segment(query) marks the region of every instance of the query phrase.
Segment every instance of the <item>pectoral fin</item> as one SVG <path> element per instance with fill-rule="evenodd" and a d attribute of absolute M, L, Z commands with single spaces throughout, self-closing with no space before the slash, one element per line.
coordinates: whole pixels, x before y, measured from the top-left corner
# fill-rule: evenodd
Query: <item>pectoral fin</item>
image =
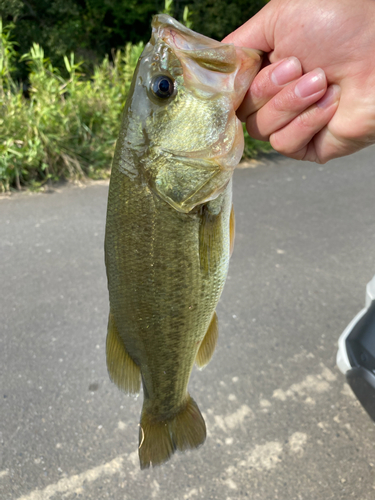
<path fill-rule="evenodd" d="M 222 216 L 221 211 L 217 214 L 210 212 L 209 208 L 205 204 L 202 208 L 202 213 L 199 231 L 199 252 L 201 269 L 207 273 L 212 272 L 215 268 L 221 257 L 222 247 L 221 241 L 223 236 L 221 227 L 222 221 Z"/>
<path fill-rule="evenodd" d="M 109 316 L 107 337 L 106 344 L 106 349 L 107 367 L 110 378 L 120 389 L 129 394 L 137 394 L 140 390 L 141 380 L 140 369 L 129 355 L 125 348 L 114 321 L 113 315 L 110 312 Z"/>
<path fill-rule="evenodd" d="M 232 205 L 230 216 L 230 224 L 229 228 L 230 236 L 230 256 L 232 255 L 234 247 L 235 233 L 235 216 L 233 204 Z"/>
<path fill-rule="evenodd" d="M 208 364 L 211 359 L 217 343 L 218 335 L 218 319 L 215 311 L 213 316 L 208 329 L 204 338 L 201 344 L 196 357 L 196 362 L 197 366 L 201 369 Z"/>

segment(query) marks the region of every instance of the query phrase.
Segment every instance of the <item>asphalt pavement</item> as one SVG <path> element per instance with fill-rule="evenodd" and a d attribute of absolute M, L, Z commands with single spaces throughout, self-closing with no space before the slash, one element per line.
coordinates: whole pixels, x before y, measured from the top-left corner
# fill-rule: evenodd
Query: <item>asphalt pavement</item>
<path fill-rule="evenodd" d="M 186 500 L 190 499 L 315 500 L 344 499 L 373 500 L 375 496 L 375 427 L 352 394 L 335 365 L 338 337 L 346 325 L 365 304 L 365 286 L 375 272 L 375 148 L 369 148 L 357 154 L 322 165 L 294 161 L 274 155 L 253 167 L 236 170 L 234 177 L 234 199 L 236 215 L 236 241 L 226 286 L 218 307 L 220 337 L 215 355 L 204 371 L 193 370 L 189 388 L 205 417 L 208 429 L 207 441 L 199 450 L 177 454 L 163 467 L 140 471 L 137 457 L 138 423 L 142 398 L 125 397 L 109 380 L 105 363 L 105 344 L 108 308 L 103 245 L 108 183 L 55 187 L 48 193 L 14 195 L 0 198 L 0 494 L 2 500 L 110 499 L 115 500 Z"/>

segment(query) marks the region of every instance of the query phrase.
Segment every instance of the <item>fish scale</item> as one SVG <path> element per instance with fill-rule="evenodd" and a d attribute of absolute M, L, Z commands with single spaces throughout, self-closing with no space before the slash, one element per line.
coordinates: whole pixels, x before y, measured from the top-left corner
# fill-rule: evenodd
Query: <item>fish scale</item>
<path fill-rule="evenodd" d="M 242 129 L 235 115 L 235 107 L 239 102 L 239 93 L 244 95 L 261 62 L 260 53 L 224 45 L 189 30 L 168 16 L 160 15 L 153 19 L 153 34 L 139 61 L 127 101 L 112 167 L 107 213 L 105 250 L 110 306 L 107 340 L 107 364 L 110 377 L 125 393 L 138 393 L 142 381 L 144 399 L 140 424 L 139 456 L 141 468 L 158 465 L 169 459 L 177 448 L 182 451 L 202 445 L 206 436 L 205 423 L 197 405 L 188 392 L 188 383 L 195 361 L 200 368 L 208 363 L 215 348 L 218 332 L 215 310 L 226 279 L 234 231 L 233 223 L 231 175 L 243 148 Z M 190 67 L 201 68 L 192 75 Z M 215 86 L 225 81 L 225 88 Z M 160 81 L 164 82 L 161 91 L 158 86 Z"/>

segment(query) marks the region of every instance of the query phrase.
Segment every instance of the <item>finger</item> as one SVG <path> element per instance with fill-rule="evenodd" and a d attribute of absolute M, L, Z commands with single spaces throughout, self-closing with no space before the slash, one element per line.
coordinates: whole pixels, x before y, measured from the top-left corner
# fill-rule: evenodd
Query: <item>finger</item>
<path fill-rule="evenodd" d="M 274 27 L 277 16 L 273 16 L 273 12 L 277 10 L 276 2 L 273 0 L 259 11 L 259 12 L 236 30 L 222 40 L 223 43 L 232 43 L 237 46 L 259 49 L 266 53 L 267 53 L 274 49 Z"/>
<path fill-rule="evenodd" d="M 348 144 L 344 138 L 335 136 L 330 129 L 330 122 L 316 135 L 310 145 L 314 147 L 309 147 L 303 160 L 312 161 L 318 163 L 323 164 L 332 159 L 351 154 L 366 146 L 352 143 L 353 144 Z"/>
<path fill-rule="evenodd" d="M 302 74 L 302 68 L 298 59 L 294 57 L 289 57 L 275 64 L 269 65 L 265 67 L 257 74 L 245 96 L 243 102 L 237 111 L 237 115 L 240 120 L 244 122 L 249 115 L 257 111 L 263 106 L 283 88 L 287 84 L 299 78 Z"/>
<path fill-rule="evenodd" d="M 375 143 L 375 118 L 374 105 L 371 101 L 371 93 L 362 93 L 358 92 L 358 87 L 348 87 L 344 81 L 341 86 L 341 93 L 339 107 L 329 124 L 314 139 L 317 154 L 321 161 L 325 162 L 331 159 L 351 154 L 371 144 Z M 373 131 L 372 134 L 368 131 Z"/>
<path fill-rule="evenodd" d="M 295 82 L 288 85 L 275 96 L 257 112 L 247 117 L 246 122 L 246 127 L 250 136 L 256 139 L 263 140 L 268 140 L 270 135 L 285 126 L 303 112 L 314 103 L 318 101 L 325 94 L 327 87 L 326 75 L 322 69 L 318 68 L 317 69 L 303 76 Z"/>
<path fill-rule="evenodd" d="M 340 95 L 340 87 L 337 85 L 331 85 L 327 90 L 323 98 L 310 107 L 281 129 L 270 135 L 270 143 L 275 150 L 289 157 L 300 160 L 314 161 L 319 163 L 323 163 L 329 159 L 322 156 L 322 152 L 317 149 L 318 141 L 319 137 L 316 135 L 325 128 L 334 115 L 338 107 Z"/>

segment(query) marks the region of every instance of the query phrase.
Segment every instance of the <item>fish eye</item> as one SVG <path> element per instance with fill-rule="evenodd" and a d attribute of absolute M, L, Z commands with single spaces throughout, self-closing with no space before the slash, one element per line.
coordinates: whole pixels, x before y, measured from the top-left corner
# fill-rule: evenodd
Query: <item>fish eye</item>
<path fill-rule="evenodd" d="M 151 85 L 150 87 L 153 94 L 157 97 L 163 99 L 167 99 L 173 95 L 175 89 L 174 80 L 170 77 L 166 75 L 159 75 L 154 77 L 151 81 Z"/>

